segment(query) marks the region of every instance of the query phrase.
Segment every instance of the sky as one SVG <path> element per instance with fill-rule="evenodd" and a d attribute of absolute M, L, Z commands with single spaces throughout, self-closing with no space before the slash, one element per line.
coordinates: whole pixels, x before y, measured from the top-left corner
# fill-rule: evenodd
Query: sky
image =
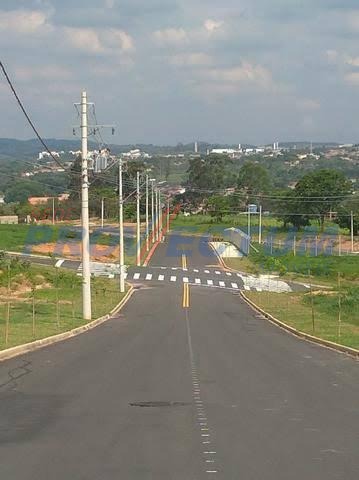
<path fill-rule="evenodd" d="M 98 122 L 117 126 L 115 138 L 104 132 L 105 138 L 119 144 L 137 143 L 174 144 L 178 142 L 206 141 L 214 143 L 264 143 L 304 140 L 350 142 L 359 142 L 359 0 L 0 0 L 0 35 L 1 57 L 27 109 L 44 137 L 69 138 L 78 119 L 73 103 L 80 101 L 81 90 L 87 90 L 90 101 L 95 103 Z M 18 109 L 5 82 L 0 79 L 0 102 L 2 114 L 0 137 L 30 138 L 34 136 Z"/>

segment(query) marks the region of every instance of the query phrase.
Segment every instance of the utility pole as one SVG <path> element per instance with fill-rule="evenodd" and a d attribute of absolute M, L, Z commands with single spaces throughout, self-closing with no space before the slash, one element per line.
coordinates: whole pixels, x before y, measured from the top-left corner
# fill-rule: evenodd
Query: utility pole
<path fill-rule="evenodd" d="M 152 235 L 152 243 L 155 243 L 155 215 L 154 196 L 154 179 L 151 179 L 151 217 Z"/>
<path fill-rule="evenodd" d="M 119 244 L 120 252 L 120 292 L 123 293 L 125 292 L 125 276 L 124 253 L 124 236 L 123 213 L 123 186 L 122 181 L 123 161 L 121 156 L 119 162 L 119 216 L 120 238 L 120 246 Z"/>
<path fill-rule="evenodd" d="M 55 225 L 55 197 L 52 197 L 52 224 Z"/>
<path fill-rule="evenodd" d="M 249 204 L 248 207 L 248 222 L 247 233 L 249 238 L 249 242 L 250 242 L 251 232 L 251 214 Z"/>
<path fill-rule="evenodd" d="M 162 190 L 158 189 L 158 238 L 160 242 L 162 238 L 162 217 L 161 198 L 161 191 Z"/>
<path fill-rule="evenodd" d="M 103 230 L 104 226 L 104 198 L 102 198 L 101 201 L 101 227 Z"/>
<path fill-rule="evenodd" d="M 352 210 L 351 213 L 351 253 L 354 253 L 354 214 Z"/>
<path fill-rule="evenodd" d="M 137 266 L 141 266 L 140 243 L 141 245 L 140 228 L 140 173 L 138 170 L 137 175 Z"/>
<path fill-rule="evenodd" d="M 88 180 L 88 131 L 87 102 L 87 94 L 83 90 L 81 100 L 81 127 L 82 149 L 82 218 L 82 266 L 83 288 L 83 319 L 87 321 L 91 320 L 92 315 L 91 300 L 91 280 L 90 257 L 90 246 L 89 223 L 89 206 L 88 191 L 89 187 Z"/>
<path fill-rule="evenodd" d="M 155 191 L 155 223 L 156 241 L 160 240 L 159 239 L 159 233 L 158 224 L 159 226 L 158 217 L 158 190 L 156 186 Z"/>
<path fill-rule="evenodd" d="M 168 198 L 167 203 L 167 226 L 166 231 L 167 229 L 167 235 L 170 231 L 170 202 Z"/>
<path fill-rule="evenodd" d="M 262 240 L 262 205 L 260 205 L 259 210 L 259 243 L 261 246 Z"/>
<path fill-rule="evenodd" d="M 147 174 L 146 176 L 146 250 L 148 253 L 149 249 L 149 178 Z"/>

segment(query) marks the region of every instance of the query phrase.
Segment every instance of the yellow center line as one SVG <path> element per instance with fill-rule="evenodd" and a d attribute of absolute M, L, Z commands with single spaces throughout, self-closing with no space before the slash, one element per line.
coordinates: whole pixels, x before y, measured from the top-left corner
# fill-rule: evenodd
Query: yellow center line
<path fill-rule="evenodd" d="M 190 295 L 189 286 L 186 282 L 184 285 L 183 283 L 183 303 L 182 301 L 183 308 L 189 308 L 190 306 Z"/>
<path fill-rule="evenodd" d="M 183 269 L 187 269 L 187 258 L 185 254 L 182 254 L 182 267 Z"/>

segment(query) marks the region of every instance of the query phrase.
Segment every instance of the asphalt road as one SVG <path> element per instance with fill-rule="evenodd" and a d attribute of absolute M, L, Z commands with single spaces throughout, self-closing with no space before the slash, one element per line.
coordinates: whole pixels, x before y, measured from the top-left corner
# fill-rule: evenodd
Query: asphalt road
<path fill-rule="evenodd" d="M 259 317 L 232 292 L 191 286 L 152 282 L 141 286 L 119 316 L 93 331 L 63 343 L 0 364 L 0 479 L 13 480 L 110 480 L 115 479 L 194 480 L 212 478 L 235 480 L 323 480 L 334 479 L 357 480 L 359 474 L 358 419 L 359 389 L 359 370 L 357 362 L 348 357 L 296 339 Z M 164 244 L 153 258 L 153 265 L 182 264 L 182 250 L 174 256 Z M 198 244 L 188 256 L 192 266 L 209 265 Z"/>

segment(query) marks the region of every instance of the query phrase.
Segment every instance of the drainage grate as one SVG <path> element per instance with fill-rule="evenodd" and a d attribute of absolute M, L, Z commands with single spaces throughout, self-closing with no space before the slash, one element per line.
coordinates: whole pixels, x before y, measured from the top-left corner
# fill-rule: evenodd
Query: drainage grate
<path fill-rule="evenodd" d="M 191 405 L 191 403 L 181 402 L 161 401 L 148 401 L 146 402 L 135 402 L 128 404 L 132 407 L 154 408 L 173 407 L 181 407 Z"/>

